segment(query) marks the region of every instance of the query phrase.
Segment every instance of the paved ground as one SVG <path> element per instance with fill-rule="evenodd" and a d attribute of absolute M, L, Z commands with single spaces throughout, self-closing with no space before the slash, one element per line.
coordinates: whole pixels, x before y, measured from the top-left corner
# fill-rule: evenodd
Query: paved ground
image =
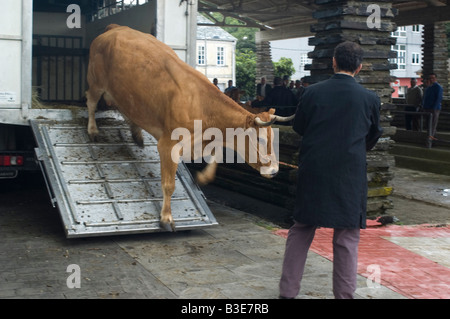
<path fill-rule="evenodd" d="M 0 196 L 0 298 L 107 298 L 187 298 L 242 298 L 269 299 L 278 297 L 278 284 L 285 241 L 285 231 L 273 224 L 253 215 L 210 201 L 210 206 L 219 222 L 219 226 L 186 232 L 119 236 L 77 239 L 66 239 L 56 210 L 51 207 L 45 190 L 39 185 L 25 187 L 20 187 L 4 183 Z M 376 225 L 363 232 L 361 243 L 357 298 L 368 299 L 449 298 L 450 284 L 450 229 L 441 218 L 449 208 L 438 201 L 425 203 L 422 199 L 414 197 L 405 185 L 411 184 L 409 170 L 395 177 L 396 190 L 398 197 L 432 217 L 434 209 L 439 209 L 439 227 L 431 226 L 394 225 L 383 228 Z M 299 299 L 324 299 L 333 298 L 331 290 L 330 232 L 325 229 L 318 232 L 309 256 Z M 447 179 L 429 179 L 429 175 L 415 176 L 415 184 L 426 183 L 417 190 L 421 193 L 442 186 L 442 198 L 446 200 L 444 190 L 450 188 Z M 79 265 L 79 288 L 69 288 L 77 285 L 77 270 L 67 270 L 70 265 Z"/>

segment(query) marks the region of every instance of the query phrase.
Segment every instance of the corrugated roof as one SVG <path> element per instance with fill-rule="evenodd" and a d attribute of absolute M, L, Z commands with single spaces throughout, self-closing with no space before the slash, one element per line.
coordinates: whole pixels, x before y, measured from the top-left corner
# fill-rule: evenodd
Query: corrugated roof
<path fill-rule="evenodd" d="M 321 6 L 316 3 L 326 3 L 322 0 L 209 0 L 198 0 L 199 12 L 209 15 L 212 12 L 220 13 L 225 17 L 231 17 L 236 18 L 245 23 L 247 27 L 255 27 L 266 31 L 283 30 L 280 34 L 280 38 L 288 38 L 282 36 L 288 31 L 291 33 L 297 33 L 297 36 L 310 36 L 310 25 L 317 23 L 317 20 L 313 16 L 313 11 L 326 9 L 326 6 Z M 450 0 L 423 0 L 419 1 L 411 0 L 392 0 L 392 5 L 394 9 L 398 10 L 399 14 L 393 21 L 400 25 L 425 24 L 440 21 L 446 21 L 450 19 Z M 226 26 L 226 20 L 221 21 L 216 21 L 216 25 L 221 26 Z M 370 4 L 368 0 L 361 1 Z M 293 28 L 298 31 L 293 32 Z M 329 5 L 332 7 L 333 3 Z"/>

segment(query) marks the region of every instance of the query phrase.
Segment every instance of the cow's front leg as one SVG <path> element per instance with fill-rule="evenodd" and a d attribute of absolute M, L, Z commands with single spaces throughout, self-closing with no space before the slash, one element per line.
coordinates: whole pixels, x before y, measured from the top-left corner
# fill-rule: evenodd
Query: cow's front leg
<path fill-rule="evenodd" d="M 174 191 L 175 187 L 175 178 L 178 165 L 178 158 L 172 159 L 172 148 L 175 146 L 176 142 L 169 139 L 165 139 L 161 138 L 158 143 L 158 151 L 160 156 L 161 164 L 161 184 L 163 195 L 163 204 L 161 209 L 160 222 L 160 226 L 164 229 L 170 231 L 175 231 L 175 225 L 172 214 L 171 209 L 171 197 Z"/>

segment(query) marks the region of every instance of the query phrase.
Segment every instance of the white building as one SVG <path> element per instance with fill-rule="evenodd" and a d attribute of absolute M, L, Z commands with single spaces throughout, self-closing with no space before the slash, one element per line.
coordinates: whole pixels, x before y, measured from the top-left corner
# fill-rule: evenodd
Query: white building
<path fill-rule="evenodd" d="M 392 46 L 392 50 L 397 52 L 397 58 L 391 59 L 391 63 L 397 63 L 397 69 L 391 71 L 391 75 L 397 77 L 397 81 L 391 84 L 391 85 L 395 91 L 392 96 L 395 97 L 404 97 L 407 89 L 410 85 L 410 78 L 417 78 L 419 85 L 421 82 L 422 58 L 422 48 L 423 40 L 422 35 L 423 29 L 423 25 L 415 25 L 411 26 L 406 26 L 398 27 L 396 31 L 392 32 L 391 36 L 396 38 L 397 44 Z"/>
<path fill-rule="evenodd" d="M 228 81 L 231 80 L 236 84 L 235 63 L 235 52 L 237 39 L 220 27 L 208 26 L 197 26 L 197 54 L 196 69 L 208 77 L 208 79 L 212 82 L 214 78 L 218 78 L 218 85 L 222 92 L 228 86 Z M 196 21 L 199 23 L 213 23 L 199 14 Z"/>

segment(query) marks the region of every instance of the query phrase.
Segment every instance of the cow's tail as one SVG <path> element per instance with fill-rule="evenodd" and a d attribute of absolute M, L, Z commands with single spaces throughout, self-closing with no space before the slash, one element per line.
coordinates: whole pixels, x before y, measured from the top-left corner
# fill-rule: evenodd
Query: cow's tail
<path fill-rule="evenodd" d="M 106 32 L 110 30 L 121 26 L 117 24 L 110 24 L 107 26 L 106 27 L 104 32 Z"/>

